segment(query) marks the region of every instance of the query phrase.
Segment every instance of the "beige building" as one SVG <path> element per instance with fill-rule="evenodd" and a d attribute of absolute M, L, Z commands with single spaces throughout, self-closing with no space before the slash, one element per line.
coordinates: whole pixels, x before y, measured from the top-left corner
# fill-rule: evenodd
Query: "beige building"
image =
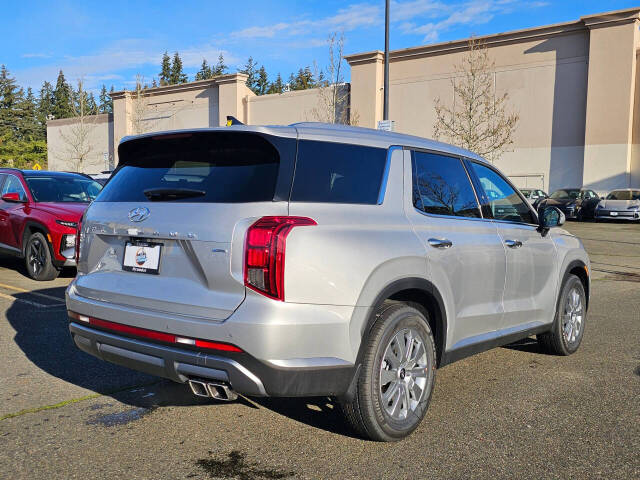
<path fill-rule="evenodd" d="M 496 65 L 494 74 L 496 90 L 509 92 L 512 107 L 520 116 L 512 151 L 505 154 L 495 163 L 520 186 L 533 186 L 551 190 L 565 186 L 586 186 L 601 192 L 629 186 L 640 187 L 640 85 L 636 63 L 640 45 L 640 8 L 583 17 L 577 21 L 481 37 Z M 245 85 L 245 75 L 231 74 L 204 81 L 152 89 L 140 100 L 127 91 L 115 93 L 113 117 L 96 124 L 95 162 L 108 158 L 117 163 L 116 148 L 121 137 L 139 132 L 224 125 L 227 114 L 249 124 L 287 124 L 299 121 L 312 121 L 322 117 L 323 91 L 311 90 L 256 97 Z M 435 117 L 434 98 L 452 102 L 456 67 L 467 49 L 468 40 L 461 40 L 392 51 L 390 55 L 390 118 L 395 121 L 396 131 L 427 137 L 432 137 Z M 347 56 L 351 68 L 350 109 L 359 118 L 359 125 L 374 128 L 382 118 L 383 52 L 374 51 Z M 61 133 L 73 123 L 68 120 L 54 120 L 48 123 L 49 160 L 51 168 L 70 170 L 69 163 L 54 156 L 63 150 Z M 94 172 L 92 164 L 81 169 Z"/>

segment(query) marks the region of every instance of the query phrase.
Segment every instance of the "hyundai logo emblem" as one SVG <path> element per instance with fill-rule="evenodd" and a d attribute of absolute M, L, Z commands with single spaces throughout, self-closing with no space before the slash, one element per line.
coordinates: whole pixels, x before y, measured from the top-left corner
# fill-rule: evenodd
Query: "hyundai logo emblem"
<path fill-rule="evenodd" d="M 135 222 L 141 222 L 145 220 L 149 217 L 150 213 L 149 209 L 145 207 L 138 207 L 133 209 L 128 213 L 128 217 L 130 221 Z"/>

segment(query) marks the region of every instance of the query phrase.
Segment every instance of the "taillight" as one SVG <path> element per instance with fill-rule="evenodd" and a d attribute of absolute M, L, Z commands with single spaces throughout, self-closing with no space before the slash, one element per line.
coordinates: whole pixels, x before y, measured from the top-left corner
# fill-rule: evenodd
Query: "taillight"
<path fill-rule="evenodd" d="M 297 226 L 307 226 L 318 225 L 314 220 L 306 217 L 284 216 L 267 216 L 260 219 L 250 226 L 247 232 L 245 246 L 244 280 L 247 287 L 276 300 L 284 301 L 284 269 L 286 238 L 290 231 Z"/>
<path fill-rule="evenodd" d="M 78 264 L 80 257 L 80 245 L 82 234 L 82 226 L 84 215 L 80 218 L 80 219 L 77 224 L 77 230 L 75 244 L 75 256 L 76 264 Z"/>

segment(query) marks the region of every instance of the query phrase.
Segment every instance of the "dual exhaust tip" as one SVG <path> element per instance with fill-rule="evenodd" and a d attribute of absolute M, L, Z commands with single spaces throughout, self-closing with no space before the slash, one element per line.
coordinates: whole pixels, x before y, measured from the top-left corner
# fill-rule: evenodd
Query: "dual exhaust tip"
<path fill-rule="evenodd" d="M 222 401 L 232 401 L 236 400 L 238 396 L 236 392 L 231 389 L 228 385 L 222 383 L 201 381 L 201 380 L 190 379 L 188 383 L 194 395 L 201 397 L 211 398 Z"/>

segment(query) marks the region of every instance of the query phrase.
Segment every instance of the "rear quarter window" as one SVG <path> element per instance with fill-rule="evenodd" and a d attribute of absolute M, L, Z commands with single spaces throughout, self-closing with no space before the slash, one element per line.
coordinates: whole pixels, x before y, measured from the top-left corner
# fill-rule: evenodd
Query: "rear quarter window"
<path fill-rule="evenodd" d="M 382 181 L 387 161 L 387 149 L 347 144 L 305 140 L 299 141 L 295 173 L 290 201 L 306 202 L 360 204 L 377 204 Z"/>

